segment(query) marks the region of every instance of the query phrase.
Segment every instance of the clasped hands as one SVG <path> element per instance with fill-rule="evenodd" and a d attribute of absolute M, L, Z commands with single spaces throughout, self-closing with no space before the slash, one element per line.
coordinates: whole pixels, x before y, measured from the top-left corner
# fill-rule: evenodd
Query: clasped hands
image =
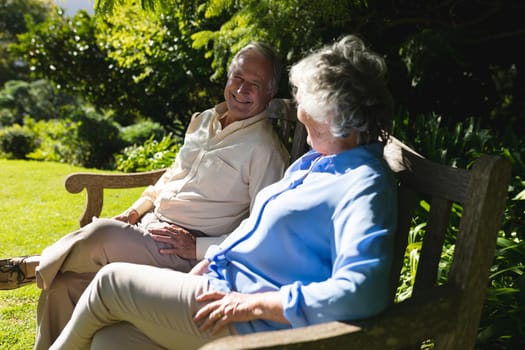
<path fill-rule="evenodd" d="M 147 228 L 153 240 L 170 245 L 172 248 L 162 248 L 158 251 L 162 254 L 175 254 L 184 259 L 191 260 L 196 260 L 196 238 L 187 230 L 175 224 L 167 224 L 152 228 Z M 130 209 L 125 212 L 114 217 L 113 219 L 134 225 L 139 221 L 140 216 L 136 209 Z"/>
<path fill-rule="evenodd" d="M 158 251 L 162 254 L 175 254 L 184 259 L 191 260 L 196 260 L 196 238 L 187 230 L 174 224 L 170 224 L 165 226 L 156 228 L 149 228 L 148 230 L 152 238 L 157 242 L 168 244 L 172 247 L 170 248 L 162 248 Z"/>

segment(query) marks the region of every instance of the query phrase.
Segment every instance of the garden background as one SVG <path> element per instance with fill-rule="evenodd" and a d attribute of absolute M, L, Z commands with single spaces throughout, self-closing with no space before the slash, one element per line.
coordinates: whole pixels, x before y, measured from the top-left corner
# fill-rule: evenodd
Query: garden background
<path fill-rule="evenodd" d="M 390 85 L 396 101 L 394 135 L 431 160 L 466 168 L 482 153 L 501 154 L 513 163 L 513 176 L 490 277 L 477 343 L 479 349 L 525 349 L 525 184 L 524 180 L 525 84 L 525 26 L 522 20 L 525 2 L 506 0 L 430 1 L 288 0 L 140 0 L 95 0 L 95 17 L 83 11 L 68 17 L 50 0 L 5 0 L 0 3 L 0 158 L 0 257 L 39 253 L 44 247 L 76 227 L 83 205 L 83 194 L 70 195 L 62 188 L 65 175 L 80 170 L 132 172 L 167 167 L 177 152 L 190 115 L 220 102 L 227 64 L 235 52 L 251 40 L 266 40 L 278 49 L 287 67 L 310 50 L 348 33 L 360 34 L 374 49 L 384 55 L 390 68 Z M 38 290 L 33 286 L 0 293 L 0 349 L 27 349 L 32 347 Z M 397 296 L 403 300 L 410 292 L 424 227 L 417 218 L 412 226 L 403 275 L 405 280 Z M 113 216 L 126 208 L 141 191 L 111 192 L 102 216 Z M 442 257 L 442 276 L 446 275 L 453 246 L 448 246 Z M 278 97 L 291 97 L 287 81 L 284 75 Z M 456 233 L 455 221 L 462 214 L 459 206 L 450 222 L 450 236 Z M 417 215 L 426 216 L 426 203 L 422 202 Z"/>

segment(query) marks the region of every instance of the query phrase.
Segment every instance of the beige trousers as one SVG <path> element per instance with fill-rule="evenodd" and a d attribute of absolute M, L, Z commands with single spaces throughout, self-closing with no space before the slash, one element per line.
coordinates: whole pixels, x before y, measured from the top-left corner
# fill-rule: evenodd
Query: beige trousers
<path fill-rule="evenodd" d="M 37 271 L 37 284 L 43 289 L 39 299 L 37 313 L 37 332 L 35 342 L 35 350 L 47 350 L 59 334 L 69 319 L 80 296 L 97 272 L 105 265 L 115 262 L 125 262 L 169 268 L 185 272 L 189 271 L 197 262 L 182 259 L 175 255 L 163 255 L 158 252 L 163 245 L 154 241 L 146 230 L 137 226 L 110 219 L 96 219 L 95 221 L 81 229 L 65 236 L 55 243 L 44 250 Z"/>
<path fill-rule="evenodd" d="M 217 335 L 201 332 L 191 318 L 202 305 L 196 302 L 196 296 L 209 288 L 206 278 L 167 269 L 161 269 L 149 266 L 124 263 L 115 263 L 106 266 L 97 274 L 79 300 L 71 318 L 60 335 L 50 349 L 54 350 L 111 349 L 141 350 L 154 349 L 176 349 L 189 350 L 198 348 L 210 340 L 236 333 L 233 329 L 224 329 Z"/>

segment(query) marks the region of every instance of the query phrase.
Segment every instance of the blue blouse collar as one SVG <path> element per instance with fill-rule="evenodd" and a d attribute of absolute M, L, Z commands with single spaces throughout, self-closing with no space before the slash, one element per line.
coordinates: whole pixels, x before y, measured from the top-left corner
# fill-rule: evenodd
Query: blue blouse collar
<path fill-rule="evenodd" d="M 350 169 L 354 168 L 378 159 L 382 159 L 384 145 L 378 142 L 359 146 L 333 155 L 323 155 L 313 150 L 310 151 L 297 160 L 293 167 L 297 170 L 309 170 L 313 172 L 328 172 L 335 173 L 340 172 L 344 173 Z"/>

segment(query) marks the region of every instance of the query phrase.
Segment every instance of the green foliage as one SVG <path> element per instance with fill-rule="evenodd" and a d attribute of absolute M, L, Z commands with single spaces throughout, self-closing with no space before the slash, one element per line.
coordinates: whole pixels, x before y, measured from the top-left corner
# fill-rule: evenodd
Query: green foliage
<path fill-rule="evenodd" d="M 78 123 L 75 122 L 68 118 L 63 119 L 43 120 L 37 121 L 27 118 L 25 121 L 27 127 L 31 129 L 38 137 L 38 148 L 27 156 L 31 159 L 45 161 L 49 161 L 66 163 L 76 165 L 82 164 L 84 150 L 76 135 L 77 135 Z"/>
<path fill-rule="evenodd" d="M 84 145 L 85 152 L 82 165 L 87 167 L 104 168 L 113 168 L 113 154 L 120 150 L 122 146 L 122 141 L 120 138 L 118 124 L 110 119 L 93 112 L 83 113 L 77 110 L 77 114 L 71 118 L 79 122 L 78 133 L 78 137 Z"/>
<path fill-rule="evenodd" d="M 480 127 L 480 122 L 471 118 L 464 122 L 446 125 L 441 117 L 434 113 L 412 117 L 405 113 L 401 113 L 396 117 L 392 134 L 397 137 L 427 158 L 449 165 L 468 168 L 481 153 L 503 155 L 512 162 L 514 175 L 509 191 L 509 201 L 506 207 L 489 285 L 481 322 L 478 343 L 479 349 L 510 349 L 523 347 L 523 342 L 519 339 L 525 339 L 525 324 L 524 320 L 525 302 L 525 281 L 523 276 L 525 269 L 524 229 L 525 215 L 525 201 L 523 197 L 525 182 L 522 178 L 525 168 L 521 155 L 525 149 L 525 142 L 510 128 L 497 133 Z M 396 297 L 401 301 L 410 295 L 415 276 L 423 236 L 425 232 L 425 221 L 428 215 L 429 204 L 422 199 L 411 226 L 408 245 L 402 272 L 402 284 Z M 447 244 L 440 261 L 440 271 L 437 282 L 443 281 L 449 271 L 454 245 Z M 459 220 L 462 214 L 462 207 L 454 203 L 446 239 L 456 236 Z"/>
<path fill-rule="evenodd" d="M 9 110 L 0 108 L 0 127 L 10 126 L 11 125 L 15 124 L 15 119 L 11 112 Z"/>
<path fill-rule="evenodd" d="M 0 151 L 7 155 L 8 158 L 25 159 L 28 154 L 36 148 L 35 139 L 35 134 L 29 130 L 17 124 L 13 125 L 13 126 L 0 130 Z"/>
<path fill-rule="evenodd" d="M 211 0 L 202 4 L 200 8 L 204 13 L 205 19 L 225 17 L 219 30 L 204 30 L 196 33 L 191 37 L 194 41 L 193 46 L 197 48 L 207 47 L 207 56 L 213 57 L 214 80 L 224 76 L 230 60 L 237 51 L 251 41 L 258 40 L 269 42 L 280 52 L 286 65 L 296 62 L 310 49 L 321 45 L 324 41 L 324 33 L 319 28 L 335 27 L 341 29 L 345 24 L 349 24 L 365 7 L 362 1 L 348 0 L 335 2 L 328 0 L 305 1 L 299 0 L 274 1 L 268 0 L 245 0 L 241 1 L 219 0 Z M 288 95 L 287 77 L 283 75 L 283 84 L 281 84 L 281 94 Z"/>
<path fill-rule="evenodd" d="M 43 22 L 48 16 L 53 7 L 53 1 L 47 0 L 3 0 L 0 4 L 0 40 L 14 40 L 18 34 L 26 32 L 27 28 L 25 18 L 27 16 L 31 17 L 36 22 Z"/>
<path fill-rule="evenodd" d="M 7 81 L 14 80 L 26 79 L 29 73 L 28 68 L 20 59 L 20 57 L 9 51 L 9 44 L 17 42 L 16 36 L 27 31 L 26 18 L 37 23 L 44 21 L 49 15 L 55 4 L 50 0 L 2 0 L 0 3 L 0 87 Z"/>
<path fill-rule="evenodd" d="M 117 165 L 117 169 L 121 171 L 128 172 L 145 171 L 165 168 L 171 166 L 177 154 L 182 143 L 181 139 L 170 134 L 169 135 L 164 136 L 161 141 L 156 141 L 153 136 L 142 145 L 126 147 L 121 154 L 116 155 Z"/>
<path fill-rule="evenodd" d="M 411 117 L 404 113 L 400 113 L 394 121 L 392 132 L 395 136 L 401 139 L 420 153 L 427 158 L 437 162 L 459 167 L 468 167 L 474 159 L 478 157 L 481 153 L 488 153 L 493 152 L 496 148 L 495 134 L 490 130 L 481 128 L 480 121 L 473 118 L 470 118 L 464 122 L 458 122 L 453 125 L 447 125 L 442 116 L 432 113 Z"/>
<path fill-rule="evenodd" d="M 495 261 L 489 279 L 490 287 L 487 292 L 486 306 L 483 311 L 478 338 L 478 347 L 486 349 L 516 349 L 525 348 L 525 267 L 524 263 L 525 253 L 525 242 L 514 239 L 498 238 Z"/>
<path fill-rule="evenodd" d="M 27 156 L 32 159 L 63 162 L 75 165 L 90 167 L 110 169 L 114 167 L 114 153 L 118 152 L 123 146 L 123 142 L 120 137 L 120 128 L 115 122 L 92 111 L 72 110 L 69 118 L 35 122 L 26 118 L 25 122 L 28 128 L 32 129 L 39 139 L 39 147 L 32 153 Z"/>
<path fill-rule="evenodd" d="M 193 21 L 193 6 L 174 9 L 167 14 L 156 17 L 142 11 L 135 5 L 122 5 L 115 10 L 112 16 L 97 22 L 97 41 L 106 48 L 108 58 L 115 62 L 115 69 L 125 70 L 133 73 L 133 84 L 137 86 L 137 94 L 141 98 L 134 103 L 142 107 L 141 113 L 177 132 L 173 120 L 179 120 L 185 125 L 192 114 L 188 111 L 207 108 L 212 101 L 216 101 L 220 90 L 218 85 L 209 83 L 209 61 L 204 58 L 201 52 L 191 49 L 190 32 L 196 30 L 197 22 Z M 133 30 L 129 27 L 133 22 Z"/>
<path fill-rule="evenodd" d="M 198 22 L 193 20 L 191 6 L 157 18 L 144 13 L 136 5 L 127 5 L 118 8 L 113 16 L 106 18 L 92 18 L 85 12 L 80 12 L 71 19 L 58 14 L 39 24 L 30 24 L 28 32 L 19 36 L 19 43 L 10 48 L 24 58 L 31 68 L 33 76 L 49 79 L 62 90 L 81 96 L 98 110 L 113 110 L 120 124 L 127 125 L 146 117 L 158 122 L 174 132 L 180 133 L 179 125 L 185 125 L 194 111 L 205 109 L 216 102 L 220 94 L 221 86 L 209 82 L 209 60 L 204 58 L 202 52 L 191 49 L 191 34 Z"/>
<path fill-rule="evenodd" d="M 45 119 L 59 118 L 64 116 L 64 109 L 71 104 L 76 104 L 77 100 L 71 96 L 57 90 L 46 80 L 38 80 L 30 82 L 17 80 L 5 82 L 4 88 L 0 92 L 0 112 L 6 117 L 0 117 L 0 126 L 7 126 L 15 123 L 22 124 L 24 117 L 29 116 L 36 120 Z"/>
<path fill-rule="evenodd" d="M 391 85 L 395 100 L 415 115 L 433 110 L 451 122 L 463 121 L 472 116 L 499 128 L 504 127 L 510 120 L 514 123 L 524 118 L 525 100 L 521 97 L 525 88 L 525 80 L 522 74 L 525 57 L 525 50 L 520 50 L 525 34 L 520 25 L 524 4 L 513 0 L 491 1 L 431 1 L 423 3 L 416 0 L 399 2 L 393 1 L 386 2 L 353 0 L 334 1 L 328 0 L 239 0 L 207 0 L 198 2 L 185 0 L 142 0 L 137 2 L 150 13 L 160 16 L 173 13 L 186 6 L 193 6 L 194 20 L 199 22 L 192 34 L 193 47 L 205 49 L 207 57 L 213 58 L 214 80 L 222 77 L 233 54 L 242 46 L 252 40 L 264 40 L 274 45 L 282 54 L 288 64 L 296 61 L 309 50 L 344 34 L 358 33 L 371 43 L 373 48 L 385 55 L 390 66 Z M 130 4 L 135 0 L 97 0 L 97 13 L 109 16 L 114 12 L 113 4 Z M 283 81 L 281 93 L 288 94 L 288 88 Z M 520 130 L 524 131 L 525 123 L 518 123 Z"/>
<path fill-rule="evenodd" d="M 118 105 L 121 93 L 119 84 L 126 83 L 126 79 L 120 78 L 120 73 L 112 71 L 108 66 L 103 48 L 98 46 L 95 37 L 95 23 L 86 12 L 81 12 L 72 19 L 64 18 L 59 13 L 52 16 L 44 22 L 38 24 L 34 23 L 29 23 L 29 31 L 19 36 L 19 43 L 11 46 L 11 50 L 22 56 L 29 65 L 34 77 L 40 77 L 49 79 L 59 88 L 80 96 L 91 102 L 97 107 Z"/>
<path fill-rule="evenodd" d="M 120 136 L 126 145 L 142 144 L 148 140 L 151 137 L 156 140 L 160 140 L 165 134 L 165 130 L 163 126 L 156 122 L 149 120 L 144 121 L 121 128 L 120 132 Z"/>
<path fill-rule="evenodd" d="M 98 13 L 106 14 L 110 14 L 114 12 L 116 7 L 122 6 L 131 1 L 124 0 L 115 0 L 109 1 L 99 0 L 95 0 L 94 7 Z M 148 11 L 163 11 L 171 5 L 174 1 L 166 2 L 162 1 L 154 0 L 142 0 L 139 1 L 141 9 Z"/>

